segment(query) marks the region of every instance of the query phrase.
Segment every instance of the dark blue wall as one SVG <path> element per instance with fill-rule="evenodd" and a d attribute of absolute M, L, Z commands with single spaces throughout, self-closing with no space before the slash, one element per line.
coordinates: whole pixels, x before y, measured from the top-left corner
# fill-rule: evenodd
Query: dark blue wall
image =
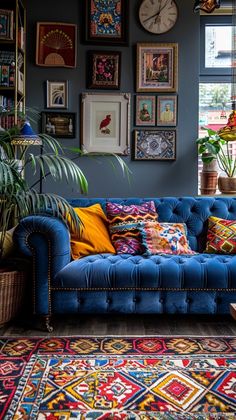
<path fill-rule="evenodd" d="M 60 141 L 63 146 L 80 146 L 79 130 L 80 118 L 80 93 L 86 91 L 86 49 L 101 49 L 122 51 L 121 91 L 135 93 L 135 85 L 136 63 L 135 54 L 137 42 L 177 42 L 179 46 L 179 78 L 178 101 L 177 152 L 177 159 L 173 162 L 137 162 L 131 161 L 130 157 L 124 158 L 132 171 L 130 186 L 125 178 L 123 179 L 119 170 L 115 174 L 106 159 L 102 157 L 99 162 L 86 158 L 80 158 L 78 162 L 81 168 L 85 173 L 89 182 L 89 197 L 106 196 L 115 197 L 138 196 L 197 195 L 197 153 L 195 143 L 197 136 L 198 106 L 199 41 L 199 16 L 192 12 L 194 0 L 177 0 L 179 11 L 179 17 L 176 25 L 171 31 L 160 36 L 150 34 L 141 28 L 138 19 L 139 0 L 125 0 L 130 9 L 129 28 L 129 47 L 113 46 L 109 47 L 84 45 L 81 38 L 82 28 L 85 18 L 82 12 L 82 0 L 41 0 L 37 2 L 33 0 L 27 0 L 27 19 L 28 23 L 27 36 L 27 106 L 36 107 L 41 111 L 45 110 L 45 80 L 69 80 L 69 111 L 77 113 L 77 138 L 72 140 L 65 139 Z M 35 65 L 36 21 L 51 21 L 77 23 L 79 31 L 78 53 L 77 68 L 73 69 L 39 67 Z M 44 185 L 43 190 L 58 193 L 68 198 L 78 196 L 79 192 L 74 186 L 55 183 L 48 178 Z M 131 143 L 133 140 L 133 120 L 134 98 L 132 94 L 131 109 Z M 27 173 L 27 177 L 32 175 Z"/>

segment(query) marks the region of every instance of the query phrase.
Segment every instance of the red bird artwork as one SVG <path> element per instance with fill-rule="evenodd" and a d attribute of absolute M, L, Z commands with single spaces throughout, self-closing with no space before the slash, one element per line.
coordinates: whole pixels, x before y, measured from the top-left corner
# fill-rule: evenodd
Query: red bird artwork
<path fill-rule="evenodd" d="M 100 129 L 102 133 L 106 134 L 110 134 L 110 129 L 108 127 L 111 121 L 111 115 L 109 114 L 110 115 L 106 115 L 106 117 L 101 121 L 100 125 Z"/>

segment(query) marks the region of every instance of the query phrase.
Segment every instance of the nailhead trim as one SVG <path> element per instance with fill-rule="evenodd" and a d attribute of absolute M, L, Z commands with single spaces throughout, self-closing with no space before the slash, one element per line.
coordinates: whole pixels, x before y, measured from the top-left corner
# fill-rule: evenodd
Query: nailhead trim
<path fill-rule="evenodd" d="M 95 291 L 180 291 L 194 291 L 199 292 L 197 291 L 202 291 L 206 292 L 206 291 L 227 292 L 236 292 L 236 289 L 226 289 L 222 288 L 218 289 L 206 288 L 187 288 L 182 289 L 178 288 L 133 288 L 103 288 L 67 288 L 65 287 L 61 288 L 53 287 L 52 286 L 51 291 L 88 291 L 86 292 Z"/>

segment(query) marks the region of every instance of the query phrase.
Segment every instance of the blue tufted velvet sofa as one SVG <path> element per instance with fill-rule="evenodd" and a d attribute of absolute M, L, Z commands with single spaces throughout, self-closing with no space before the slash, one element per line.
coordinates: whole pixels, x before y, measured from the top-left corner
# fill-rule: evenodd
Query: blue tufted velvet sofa
<path fill-rule="evenodd" d="M 207 220 L 210 215 L 227 219 L 236 219 L 236 198 L 222 197 L 181 197 L 153 198 L 161 222 L 185 222 L 188 230 L 188 237 L 191 248 L 200 253 L 193 256 L 142 256 L 102 254 L 88 256 L 71 262 L 70 251 L 69 234 L 65 225 L 58 219 L 46 216 L 30 216 L 23 219 L 15 231 L 15 239 L 20 249 L 25 255 L 33 258 L 33 283 L 34 309 L 35 313 L 45 317 L 47 326 L 50 331 L 49 320 L 50 314 L 73 313 L 138 313 L 142 314 L 177 313 L 204 314 L 229 313 L 229 304 L 236 301 L 236 255 L 216 255 L 203 253 L 206 244 Z M 80 199 L 69 201 L 75 207 L 85 207 L 100 202 L 105 212 L 107 200 L 128 205 L 150 200 L 133 198 L 123 199 Z"/>

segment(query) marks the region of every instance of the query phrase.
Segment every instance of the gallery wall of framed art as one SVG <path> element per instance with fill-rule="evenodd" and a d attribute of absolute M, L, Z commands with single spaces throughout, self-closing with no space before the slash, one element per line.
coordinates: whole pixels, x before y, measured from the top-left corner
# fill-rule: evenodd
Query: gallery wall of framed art
<path fill-rule="evenodd" d="M 27 39 L 27 55 L 28 67 L 27 80 L 29 95 L 26 104 L 31 107 L 36 106 L 44 113 L 75 113 L 75 130 L 74 137 L 58 137 L 61 143 L 68 142 L 69 146 L 82 147 L 83 107 L 83 95 L 108 95 L 114 96 L 127 93 L 130 95 L 129 142 L 128 153 L 122 156 L 134 172 L 134 191 L 139 196 L 138 179 L 148 177 L 151 182 L 150 193 L 155 192 L 154 181 L 157 177 L 168 177 L 172 167 L 180 168 L 182 160 L 187 156 L 192 156 L 184 166 L 189 175 L 180 181 L 185 184 L 185 191 L 190 193 L 186 180 L 197 176 L 197 164 L 192 139 L 197 137 L 197 122 L 194 126 L 191 122 L 193 115 L 198 115 L 196 102 L 198 87 L 198 39 L 191 34 L 197 33 L 199 16 L 193 15 L 189 0 L 176 0 L 178 11 L 175 22 L 168 32 L 157 33 L 154 26 L 151 32 L 143 21 L 141 5 L 143 1 L 131 0 L 86 0 L 82 2 L 69 1 L 66 8 L 55 0 L 48 2 L 42 0 L 41 6 L 32 0 L 28 0 L 28 24 L 30 33 L 35 34 Z M 136 130 L 140 130 L 146 135 L 146 131 L 156 130 L 155 142 L 159 139 L 160 132 L 164 130 L 175 131 L 175 158 L 170 160 L 134 159 Z M 173 186 L 177 192 L 179 188 L 181 171 L 176 169 Z M 124 190 L 129 196 L 128 187 L 123 184 L 123 190 L 117 183 L 114 192 L 123 195 Z M 70 34 L 61 24 L 68 24 L 72 30 Z M 86 164 L 94 171 L 92 162 L 86 160 Z M 144 181 L 141 181 L 140 187 L 144 194 Z M 40 33 L 37 40 L 37 25 Z M 66 66 L 70 57 L 70 68 Z M 38 43 L 38 54 L 35 52 Z M 164 146 L 161 138 L 160 145 Z M 161 184 L 160 191 L 164 188 Z M 189 44 L 191 38 L 191 48 Z"/>

